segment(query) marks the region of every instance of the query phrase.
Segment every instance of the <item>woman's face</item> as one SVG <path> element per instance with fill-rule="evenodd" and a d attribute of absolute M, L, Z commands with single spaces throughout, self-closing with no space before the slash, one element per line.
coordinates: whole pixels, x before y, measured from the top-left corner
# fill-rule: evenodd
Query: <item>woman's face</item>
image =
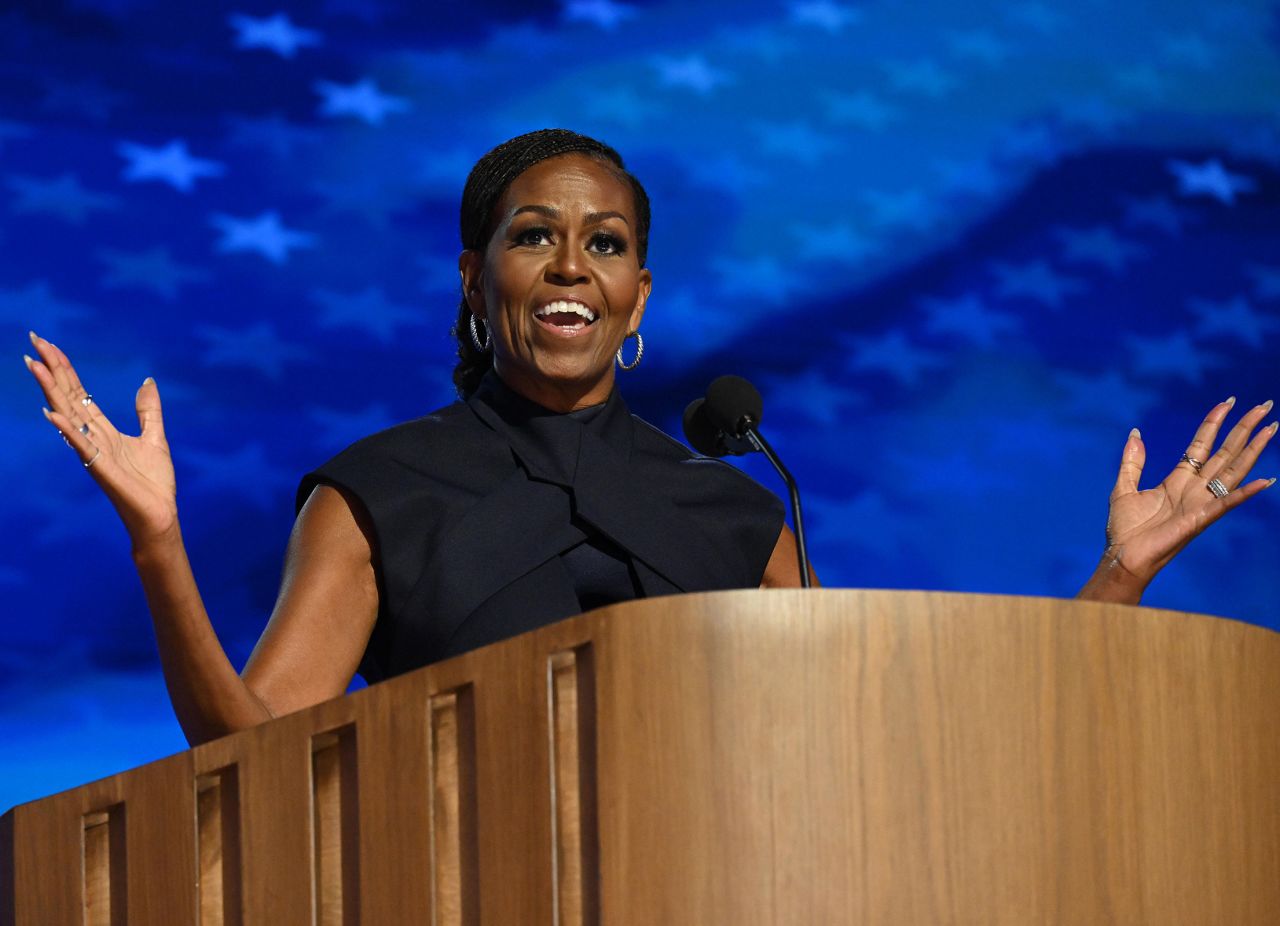
<path fill-rule="evenodd" d="M 567 154 L 540 162 L 519 175 L 508 188 L 499 207 L 498 224 L 484 252 L 464 251 L 459 262 L 470 311 L 485 323 L 491 334 L 495 370 L 512 389 L 548 408 L 565 411 L 605 401 L 613 385 L 615 355 L 627 333 L 638 329 L 651 286 L 651 274 L 639 266 L 636 249 L 634 197 L 630 185 L 601 161 L 579 154 Z"/>

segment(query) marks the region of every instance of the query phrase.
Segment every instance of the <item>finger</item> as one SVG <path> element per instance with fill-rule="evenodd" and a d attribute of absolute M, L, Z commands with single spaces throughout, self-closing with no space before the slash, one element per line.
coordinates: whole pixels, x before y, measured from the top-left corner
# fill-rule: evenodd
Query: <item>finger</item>
<path fill-rule="evenodd" d="M 119 434 L 114 425 L 84 388 L 66 355 L 54 344 L 30 331 L 32 343 L 41 357 L 40 361 L 31 360 L 23 355 L 28 367 L 39 382 L 52 409 L 64 415 L 78 427 L 91 422 L 97 429 L 113 435 Z"/>
<path fill-rule="evenodd" d="M 1217 452 L 1207 461 L 1202 474 L 1206 480 L 1219 476 L 1225 468 L 1238 456 L 1249 440 L 1249 435 L 1271 410 L 1274 403 L 1270 400 L 1249 410 L 1232 429 Z"/>
<path fill-rule="evenodd" d="M 1216 477 L 1231 490 L 1244 480 L 1262 452 L 1280 427 L 1280 422 L 1275 422 L 1258 432 L 1245 448 L 1216 473 Z"/>
<path fill-rule="evenodd" d="M 1145 447 L 1138 429 L 1132 428 L 1124 448 L 1116 482 L 1112 494 L 1112 498 L 1137 492 L 1146 457 Z"/>
<path fill-rule="evenodd" d="M 77 396 L 75 387 L 79 385 L 79 380 L 66 355 L 51 342 L 39 336 L 33 331 L 28 334 L 39 357 L 51 374 L 54 381 L 68 404 Z"/>
<path fill-rule="evenodd" d="M 87 464 L 91 461 L 96 461 L 90 468 L 95 468 L 100 461 L 100 448 L 88 437 L 72 424 L 66 416 L 46 408 L 42 410 L 46 418 L 61 434 L 64 440 L 78 455 L 82 464 Z"/>
<path fill-rule="evenodd" d="M 1204 519 L 1201 530 L 1221 517 L 1227 512 L 1239 506 L 1274 484 L 1276 480 L 1272 479 L 1256 479 L 1247 484 L 1236 489 L 1221 498 L 1215 498 L 1204 507 L 1203 514 Z"/>
<path fill-rule="evenodd" d="M 146 439 L 165 444 L 165 436 L 159 391 L 155 379 L 148 376 L 136 394 L 135 404 L 141 431 L 141 436 Z"/>
<path fill-rule="evenodd" d="M 1186 456 L 1205 464 L 1209 459 L 1221 425 L 1237 400 L 1233 396 L 1214 407 L 1203 420 L 1186 450 Z M 1179 465 L 1194 472 L 1196 468 L 1184 460 Z"/>

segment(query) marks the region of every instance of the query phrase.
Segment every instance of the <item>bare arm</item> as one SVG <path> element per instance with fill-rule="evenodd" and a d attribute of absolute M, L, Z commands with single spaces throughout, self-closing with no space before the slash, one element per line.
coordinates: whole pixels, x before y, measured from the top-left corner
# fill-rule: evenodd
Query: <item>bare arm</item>
<path fill-rule="evenodd" d="M 784 524 L 765 571 L 760 588 L 801 588 L 801 578 L 797 555 L 796 540 L 790 528 Z M 819 588 L 820 584 L 810 565 L 811 586 Z"/>

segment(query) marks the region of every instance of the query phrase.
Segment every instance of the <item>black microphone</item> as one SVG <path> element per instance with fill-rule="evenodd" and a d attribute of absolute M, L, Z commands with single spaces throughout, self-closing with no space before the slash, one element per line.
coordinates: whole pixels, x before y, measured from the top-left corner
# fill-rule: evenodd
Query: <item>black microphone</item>
<path fill-rule="evenodd" d="M 684 411 L 684 429 L 687 438 L 695 450 L 706 455 L 719 457 L 731 453 L 740 455 L 753 450 L 762 452 L 784 481 L 788 489 L 793 519 L 802 587 L 811 587 L 809 566 L 799 491 L 795 480 L 758 429 L 762 416 L 763 402 L 758 390 L 746 379 L 731 374 L 716 378 L 708 387 L 705 399 L 694 400 Z"/>

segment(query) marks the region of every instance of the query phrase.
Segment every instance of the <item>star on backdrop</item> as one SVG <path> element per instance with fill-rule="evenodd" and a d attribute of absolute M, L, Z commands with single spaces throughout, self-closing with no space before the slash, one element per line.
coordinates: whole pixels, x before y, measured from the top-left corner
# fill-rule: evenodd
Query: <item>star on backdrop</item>
<path fill-rule="evenodd" d="M 339 117 L 350 116 L 376 126 L 382 124 L 388 114 L 408 112 L 412 107 L 411 102 L 405 98 L 384 94 L 372 79 L 364 78 L 352 84 L 341 84 L 325 80 L 316 81 L 312 88 L 323 98 L 318 112 L 325 117 Z"/>
<path fill-rule="evenodd" d="M 159 147 L 151 147 L 123 141 L 117 147 L 117 153 L 128 162 L 122 174 L 123 180 L 133 183 L 148 181 L 156 181 L 166 183 L 182 193 L 189 193 L 194 189 L 195 181 L 200 178 L 221 177 L 225 172 L 225 166 L 218 162 L 194 157 L 188 149 L 185 141 L 178 139 Z"/>
<path fill-rule="evenodd" d="M 321 44 L 322 36 L 317 31 L 298 27 L 293 24 L 287 14 L 279 12 L 269 17 L 257 18 L 240 13 L 231 14 L 227 21 L 236 32 L 235 45 L 236 49 L 264 49 L 272 51 L 286 59 L 292 59 L 300 47 L 311 47 Z"/>
<path fill-rule="evenodd" d="M 1227 205 L 1234 205 L 1237 194 L 1253 192 L 1256 188 L 1256 182 L 1250 177 L 1228 171 L 1217 158 L 1212 158 L 1199 165 L 1178 159 L 1169 160 L 1167 167 L 1178 181 L 1178 193 L 1188 197 L 1203 195 L 1212 197 Z"/>
<path fill-rule="evenodd" d="M 82 225 L 87 217 L 95 211 L 108 211 L 118 209 L 122 203 L 119 198 L 109 194 L 94 192 L 84 187 L 75 174 L 67 173 L 51 179 L 13 175 L 6 178 L 6 184 L 17 194 L 10 206 L 11 213 L 20 214 L 24 213 L 53 215 L 75 225 Z"/>
<path fill-rule="evenodd" d="M 240 218 L 223 214 L 215 214 L 209 221 L 223 233 L 216 245 L 216 250 L 221 253 L 249 252 L 258 254 L 277 265 L 286 263 L 292 249 L 316 247 L 317 241 L 316 235 L 287 228 L 282 224 L 279 214 L 274 211 L 266 211 L 254 217 Z"/>

